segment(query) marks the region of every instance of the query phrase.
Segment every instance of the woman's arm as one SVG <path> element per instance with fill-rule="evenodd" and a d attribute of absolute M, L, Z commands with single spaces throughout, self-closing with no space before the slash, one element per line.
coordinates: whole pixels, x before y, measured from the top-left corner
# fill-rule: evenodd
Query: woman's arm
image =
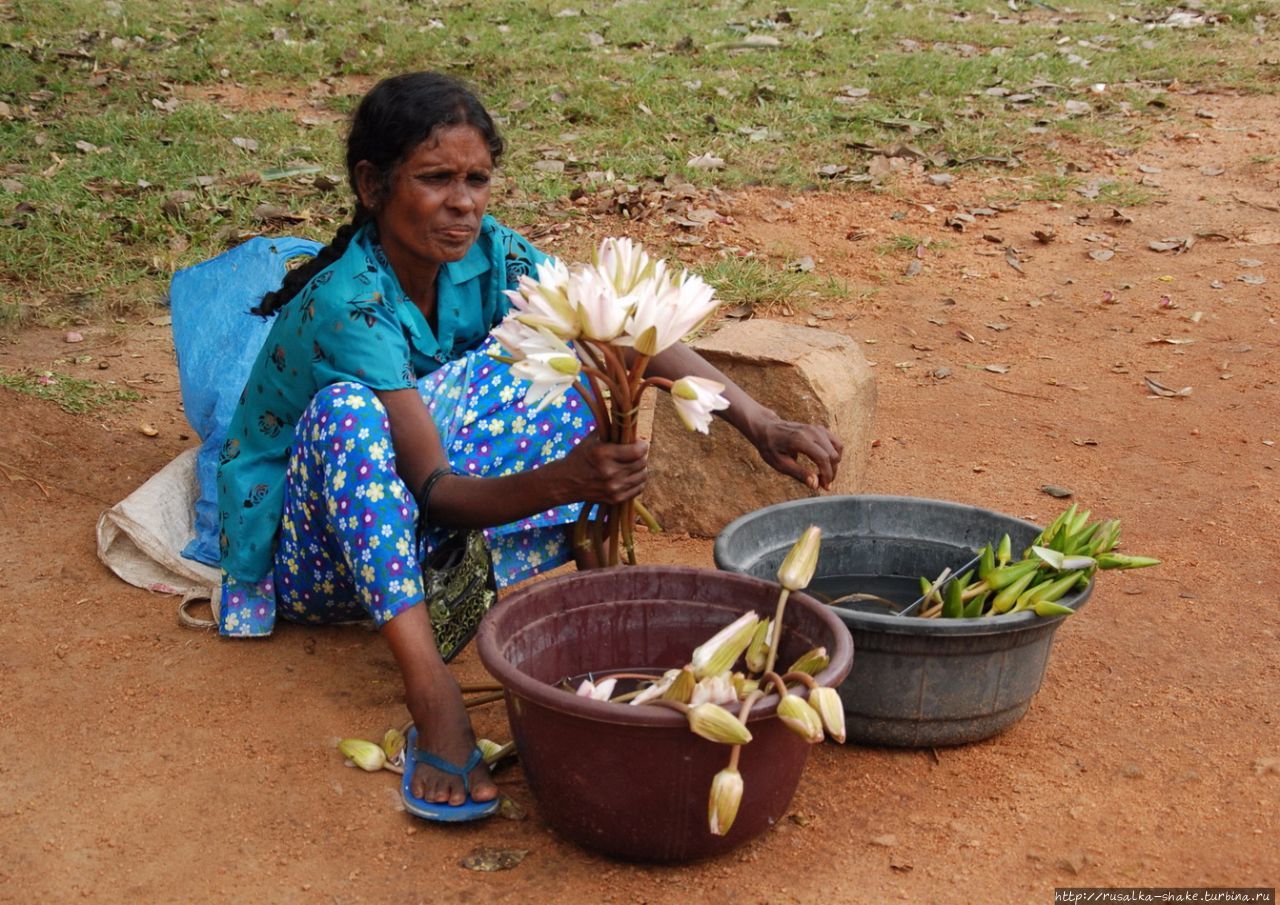
<path fill-rule="evenodd" d="M 715 380 L 725 385 L 724 395 L 730 404 L 728 409 L 716 413 L 755 446 L 764 461 L 774 469 L 814 488 L 828 489 L 836 475 L 843 449 L 841 441 L 825 427 L 785 420 L 753 399 L 725 375 L 682 342 L 678 342 L 654 357 L 645 372 L 673 380 L 686 376 L 696 376 Z M 800 454 L 813 461 L 816 474 L 797 459 Z"/>
<path fill-rule="evenodd" d="M 620 503 L 639 495 L 645 485 L 648 447 L 644 442 L 623 445 L 601 442 L 595 432 L 563 458 L 537 468 L 507 476 L 487 478 L 448 476 L 439 480 L 431 496 L 431 523 L 449 527 L 482 528 L 509 523 L 560 505 L 577 502 Z M 437 468 L 449 466 L 439 435 L 427 408 L 416 388 L 375 392 L 387 409 L 399 475 L 415 496 L 427 477 Z"/>

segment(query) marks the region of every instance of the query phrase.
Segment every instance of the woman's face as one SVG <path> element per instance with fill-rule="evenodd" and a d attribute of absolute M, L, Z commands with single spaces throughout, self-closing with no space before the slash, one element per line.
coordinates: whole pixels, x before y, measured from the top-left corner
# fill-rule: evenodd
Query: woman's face
<path fill-rule="evenodd" d="M 493 161 L 483 136 L 475 127 L 460 125 L 438 129 L 397 166 L 383 198 L 372 166 L 362 162 L 357 168 L 362 203 L 376 212 L 379 238 L 393 266 L 432 267 L 462 259 L 476 239 L 489 197 Z"/>

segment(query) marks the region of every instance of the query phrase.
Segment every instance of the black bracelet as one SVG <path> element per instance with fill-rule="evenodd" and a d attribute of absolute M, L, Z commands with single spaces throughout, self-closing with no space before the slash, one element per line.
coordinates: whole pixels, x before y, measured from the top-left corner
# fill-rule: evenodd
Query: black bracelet
<path fill-rule="evenodd" d="M 450 466 L 443 466 L 432 471 L 424 481 L 415 497 L 418 507 L 418 526 L 419 532 L 424 532 L 429 523 L 427 514 L 429 497 L 437 482 L 444 476 L 458 474 Z"/>

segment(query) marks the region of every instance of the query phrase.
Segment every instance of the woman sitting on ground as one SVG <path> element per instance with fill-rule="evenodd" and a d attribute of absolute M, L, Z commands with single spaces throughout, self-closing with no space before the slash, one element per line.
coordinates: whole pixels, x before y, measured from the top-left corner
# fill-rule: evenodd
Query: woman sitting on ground
<path fill-rule="evenodd" d="M 234 637 L 269 635 L 277 612 L 288 620 L 317 623 L 373 618 L 402 671 L 407 704 L 423 750 L 449 765 L 467 764 L 476 744 L 459 689 L 439 653 L 424 599 L 423 568 L 438 527 L 486 529 L 500 587 L 569 561 L 569 533 L 581 503 L 616 504 L 638 496 L 645 485 L 647 446 L 604 443 L 594 433 L 589 407 L 572 392 L 537 414 L 521 402 L 525 384 L 485 353 L 494 346 L 488 335 L 510 308 L 503 292 L 547 258 L 526 240 L 485 215 L 492 175 L 504 144 L 482 103 L 463 84 L 436 73 L 413 73 L 387 79 L 369 91 L 354 115 L 347 144 L 347 171 L 356 196 L 354 216 L 319 255 L 264 298 L 256 313 L 275 318 L 231 422 L 219 472 L 221 566 L 220 631 Z M 730 407 L 720 415 L 755 445 L 767 464 L 800 480 L 829 486 L 839 464 L 841 443 L 824 428 L 781 420 L 679 342 L 653 360 L 648 372 L 662 376 L 701 375 L 724 383 Z M 447 807 L 496 801 L 497 791 L 483 763 L 454 773 L 420 764 L 411 779 L 414 796 Z M 430 530 L 418 531 L 418 502 L 430 476 Z M 817 468 L 813 475 L 796 458 L 803 453 Z"/>

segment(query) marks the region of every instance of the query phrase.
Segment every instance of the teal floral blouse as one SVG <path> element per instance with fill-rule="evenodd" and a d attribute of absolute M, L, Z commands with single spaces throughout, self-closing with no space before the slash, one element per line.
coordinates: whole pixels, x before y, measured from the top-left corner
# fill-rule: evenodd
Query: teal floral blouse
<path fill-rule="evenodd" d="M 418 379 L 479 345 L 510 308 L 503 291 L 548 258 L 521 236 L 486 215 L 476 242 L 462 260 L 443 265 L 437 283 L 437 334 L 402 289 L 379 244 L 372 223 L 357 232 L 342 256 L 314 277 L 300 293 L 280 309 L 253 366 L 227 433 L 218 473 L 221 567 L 239 581 L 259 581 L 272 571 L 275 540 L 282 512 L 286 469 L 298 419 L 319 389 L 348 380 L 378 390 L 413 388 Z"/>

